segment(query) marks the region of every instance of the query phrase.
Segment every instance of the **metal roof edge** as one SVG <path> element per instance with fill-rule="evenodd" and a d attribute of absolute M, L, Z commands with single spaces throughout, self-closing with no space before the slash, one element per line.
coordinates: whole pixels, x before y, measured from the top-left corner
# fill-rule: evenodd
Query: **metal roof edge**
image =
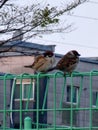
<path fill-rule="evenodd" d="M 80 61 L 83 62 L 95 64 L 98 64 L 98 61 L 96 59 L 95 61 L 93 57 L 93 59 L 88 57 L 80 57 Z M 59 54 L 55 53 L 55 56 L 59 58 L 63 57 L 63 54 Z M 95 58 L 96 58 L 96 57 L 95 56 Z"/>
<path fill-rule="evenodd" d="M 82 62 L 85 62 L 94 64 L 98 64 L 98 61 L 90 58 L 80 58 L 81 63 Z"/>
<path fill-rule="evenodd" d="M 9 43 L 3 45 L 3 47 L 14 46 L 22 47 L 27 48 L 37 49 L 42 50 L 50 50 L 54 51 L 55 50 L 55 46 L 57 45 L 45 45 L 34 43 L 22 41 L 15 41 L 11 42 L 7 42 Z"/>

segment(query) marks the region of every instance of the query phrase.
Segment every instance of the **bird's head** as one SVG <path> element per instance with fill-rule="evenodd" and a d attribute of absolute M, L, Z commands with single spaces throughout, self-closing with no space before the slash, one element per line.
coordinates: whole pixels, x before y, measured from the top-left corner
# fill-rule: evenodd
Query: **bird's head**
<path fill-rule="evenodd" d="M 79 57 L 80 55 L 76 50 L 72 50 L 68 53 L 71 55 L 76 56 L 74 57 Z"/>
<path fill-rule="evenodd" d="M 47 51 L 43 53 L 44 57 L 53 57 L 54 53 L 51 51 Z"/>

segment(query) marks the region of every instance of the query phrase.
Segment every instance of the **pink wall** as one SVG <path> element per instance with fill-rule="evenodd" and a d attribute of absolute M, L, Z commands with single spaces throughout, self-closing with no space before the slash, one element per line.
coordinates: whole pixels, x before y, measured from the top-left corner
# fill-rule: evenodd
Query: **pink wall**
<path fill-rule="evenodd" d="M 0 58 L 0 72 L 9 73 L 17 74 L 26 73 L 33 73 L 33 70 L 29 68 L 26 68 L 23 66 L 27 65 L 31 65 L 34 61 L 34 57 L 32 56 L 16 56 L 14 57 L 4 57 Z"/>

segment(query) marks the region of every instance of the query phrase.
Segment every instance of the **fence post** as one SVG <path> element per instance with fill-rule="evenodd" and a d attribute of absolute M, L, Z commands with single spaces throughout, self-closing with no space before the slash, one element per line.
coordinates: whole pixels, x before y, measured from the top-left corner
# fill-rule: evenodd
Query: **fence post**
<path fill-rule="evenodd" d="M 32 129 L 32 119 L 30 117 L 26 117 L 24 120 L 24 130 Z"/>

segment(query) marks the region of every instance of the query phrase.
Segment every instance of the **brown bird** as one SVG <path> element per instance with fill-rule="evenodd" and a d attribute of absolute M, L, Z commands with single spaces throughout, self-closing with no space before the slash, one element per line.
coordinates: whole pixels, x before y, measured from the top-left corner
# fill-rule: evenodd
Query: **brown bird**
<path fill-rule="evenodd" d="M 36 56 L 33 64 L 32 65 L 24 66 L 25 67 L 34 69 L 34 73 L 37 72 L 44 72 L 44 73 L 48 71 L 49 68 L 50 70 L 53 66 L 55 62 L 55 57 L 53 52 L 51 51 L 46 51 L 46 52 L 40 55 Z"/>
<path fill-rule="evenodd" d="M 49 71 L 51 71 L 55 69 L 59 70 L 64 72 L 64 76 L 66 73 L 67 72 L 70 74 L 75 70 L 79 61 L 79 57 L 80 55 L 76 50 L 72 50 L 70 51 L 63 56 L 54 67 L 48 70 Z"/>

